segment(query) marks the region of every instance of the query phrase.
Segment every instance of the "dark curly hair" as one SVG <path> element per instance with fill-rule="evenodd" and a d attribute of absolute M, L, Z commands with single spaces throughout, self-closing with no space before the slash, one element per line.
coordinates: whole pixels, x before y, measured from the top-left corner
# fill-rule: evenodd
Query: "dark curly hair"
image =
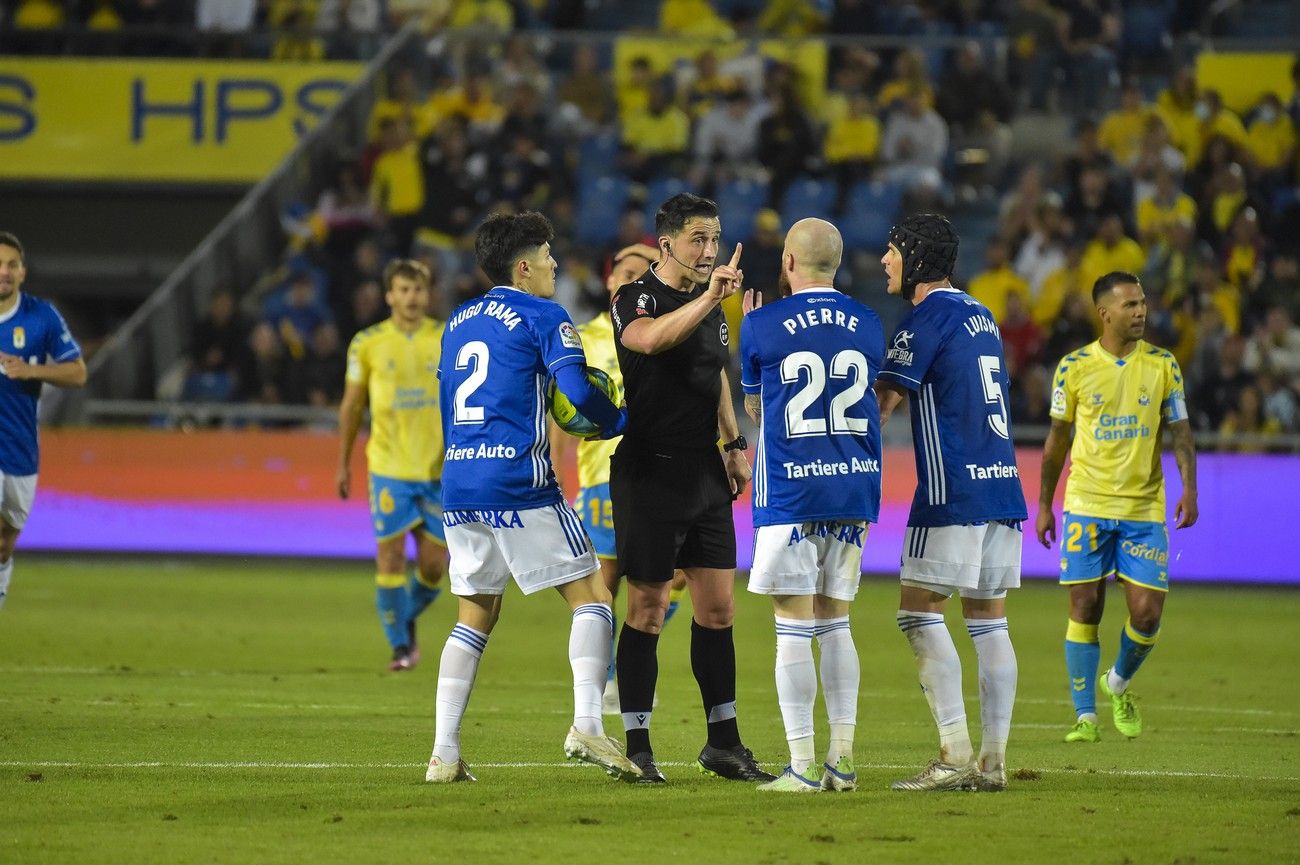
<path fill-rule="evenodd" d="M 691 193 L 684 192 L 673 196 L 664 202 L 657 211 L 655 221 L 655 231 L 657 236 L 674 236 L 681 232 L 689 220 L 694 217 L 716 218 L 719 214 L 718 206 L 714 201 Z"/>
<path fill-rule="evenodd" d="M 543 214 L 533 211 L 526 211 L 516 215 L 504 214 L 493 215 L 483 222 L 478 231 L 475 242 L 475 252 L 478 265 L 496 285 L 511 286 L 514 265 L 521 257 L 551 241 L 554 236 L 554 230 L 549 220 Z"/>

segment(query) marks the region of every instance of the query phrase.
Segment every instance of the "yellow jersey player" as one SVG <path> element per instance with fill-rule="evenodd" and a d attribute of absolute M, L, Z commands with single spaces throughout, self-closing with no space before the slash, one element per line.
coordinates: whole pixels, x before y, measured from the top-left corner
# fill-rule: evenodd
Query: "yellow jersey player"
<path fill-rule="evenodd" d="M 578 445 L 579 492 L 573 506 L 582 520 L 600 563 L 601 577 L 614 598 L 618 596 L 619 576 L 613 526 L 613 510 L 609 492 L 609 461 L 621 438 L 616 437 L 608 440 L 583 440 Z M 602 369 L 622 392 L 622 376 L 617 357 L 610 314 L 606 310 L 577 328 L 589 365 Z M 614 254 L 606 285 L 611 297 L 622 286 L 640 277 L 658 258 L 656 250 L 645 244 L 632 244 Z M 611 657 L 603 699 L 603 711 L 607 714 L 620 714 L 614 661 Z M 665 623 L 677 612 L 685 586 L 685 573 L 676 570 Z M 560 452 L 573 438 L 553 432 L 552 439 Z"/>
<path fill-rule="evenodd" d="M 1099 742 L 1095 690 L 1100 651 L 1098 629 L 1103 610 L 1106 580 L 1112 576 L 1124 582 L 1129 618 L 1120 634 L 1118 654 L 1112 668 L 1100 679 L 1100 688 L 1111 700 L 1114 725 L 1129 739 L 1142 733 L 1141 716 L 1127 685 L 1157 641 L 1168 582 L 1169 548 L 1160 446 L 1162 425 L 1170 430 L 1183 489 L 1175 510 L 1176 528 L 1191 527 L 1198 516 L 1194 445 L 1179 366 L 1171 353 L 1143 341 L 1146 305 L 1143 289 L 1135 275 L 1115 271 L 1097 279 L 1092 292 L 1104 328 L 1100 339 L 1065 356 L 1056 370 L 1051 407 L 1052 425 L 1043 450 L 1037 536 L 1046 548 L 1057 539 L 1053 498 L 1074 426 L 1071 472 L 1066 487 L 1061 543 L 1061 583 L 1070 589 L 1070 613 L 1065 642 L 1066 664 L 1077 718 L 1066 742 Z"/>
<path fill-rule="evenodd" d="M 430 300 L 430 272 L 420 261 L 396 260 L 386 266 L 383 277 L 391 318 L 358 333 L 349 345 L 345 389 L 339 414 L 340 454 L 337 482 L 340 497 L 347 500 L 351 487 L 351 456 L 367 402 L 371 412 L 371 433 L 366 447 L 372 526 L 377 544 L 376 602 L 383 628 L 392 650 L 391 671 L 410 670 L 419 660 L 414 627 L 416 618 L 437 596 L 447 559 L 442 518 L 440 477 L 444 458 L 437 375 L 444 324 L 427 316 Z M 406 573 L 406 534 L 415 538 L 416 566 L 409 582 Z"/>

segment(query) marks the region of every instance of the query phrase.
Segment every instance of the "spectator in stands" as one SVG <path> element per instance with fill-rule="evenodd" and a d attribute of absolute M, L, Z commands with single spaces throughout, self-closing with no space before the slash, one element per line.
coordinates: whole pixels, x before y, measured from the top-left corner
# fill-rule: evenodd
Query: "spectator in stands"
<path fill-rule="evenodd" d="M 1218 429 L 1236 402 L 1238 393 L 1253 381 L 1253 377 L 1243 366 L 1245 342 L 1239 335 L 1228 334 L 1219 341 L 1216 351 L 1206 353 L 1207 362 L 1200 364 L 1188 364 L 1188 374 L 1193 386 L 1191 390 L 1197 396 L 1192 402 L 1195 424 L 1198 429 L 1212 430 Z"/>
<path fill-rule="evenodd" d="M 348 298 L 349 302 L 340 318 L 340 330 L 349 338 L 359 331 L 385 320 L 388 316 L 388 309 L 384 301 L 382 289 L 379 282 L 372 279 L 357 284 Z"/>
<path fill-rule="evenodd" d="M 1012 419 L 1019 430 L 1020 425 L 1049 426 L 1051 422 L 1049 394 L 1051 390 L 1051 382 L 1047 370 L 1041 365 L 1035 364 L 1026 368 L 1022 374 L 1011 379 L 1010 410 Z"/>
<path fill-rule="evenodd" d="M 488 36 L 509 34 L 515 27 L 515 9 L 508 0 L 455 0 L 448 25 L 449 29 L 478 32 Z"/>
<path fill-rule="evenodd" d="M 1300 431 L 1300 407 L 1295 393 L 1288 387 L 1271 370 L 1261 370 L 1256 379 L 1256 384 L 1260 390 L 1265 418 L 1276 422 L 1278 429 L 1285 434 Z"/>
<path fill-rule="evenodd" d="M 691 182 L 697 188 L 711 188 L 715 183 L 751 172 L 758 153 L 760 127 L 766 113 L 765 107 L 754 105 L 747 91 L 735 85 L 696 125 Z"/>
<path fill-rule="evenodd" d="M 1226 280 L 1245 296 L 1254 291 L 1262 283 L 1265 273 L 1264 258 L 1266 250 L 1265 241 L 1257 213 L 1253 207 L 1246 206 L 1241 208 L 1234 217 L 1224 246 L 1223 270 Z"/>
<path fill-rule="evenodd" d="M 1212 307 L 1215 311 L 1219 320 L 1229 333 L 1240 333 L 1241 317 L 1241 292 L 1232 284 L 1226 281 L 1218 258 L 1210 258 L 1198 266 L 1195 275 L 1194 294 L 1191 298 L 1193 309 L 1198 315 Z"/>
<path fill-rule="evenodd" d="M 734 37 L 734 29 L 724 20 L 707 0 L 663 0 L 660 10 L 659 28 L 664 34 L 706 39 L 728 40 Z"/>
<path fill-rule="evenodd" d="M 1004 311 L 997 323 L 1002 336 L 1008 368 L 1007 373 L 1013 380 L 1040 360 L 1045 341 L 1045 333 L 1030 316 L 1028 304 L 1024 294 L 1018 291 L 1011 291 L 1006 294 Z"/>
<path fill-rule="evenodd" d="M 1270 370 L 1288 382 L 1294 382 L 1300 375 L 1300 328 L 1295 325 L 1286 309 L 1279 306 L 1268 309 L 1263 323 L 1249 341 L 1244 351 L 1243 366 L 1251 374 L 1266 369 Z"/>
<path fill-rule="evenodd" d="M 1145 256 L 1140 245 L 1124 234 L 1123 222 L 1118 214 L 1111 213 L 1102 219 L 1095 236 L 1085 249 L 1081 265 L 1083 281 L 1090 286 L 1104 274 L 1119 271 L 1129 273 L 1140 273 L 1145 265 Z"/>
<path fill-rule="evenodd" d="M 1016 181 L 1015 187 L 1004 194 L 999 205 L 998 220 L 998 233 L 1013 244 L 1019 243 L 1033 230 L 1039 205 L 1048 191 L 1045 185 L 1042 167 L 1036 163 L 1030 163 L 1024 167 Z"/>
<path fill-rule="evenodd" d="M 644 111 L 634 112 L 623 124 L 622 159 L 625 170 L 632 179 L 642 182 L 661 176 L 667 176 L 679 172 L 689 145 L 691 126 L 689 116 L 673 103 L 666 82 L 656 80 L 650 87 L 648 104 Z"/>
<path fill-rule="evenodd" d="M 785 237 L 782 227 L 780 214 L 775 209 L 763 208 L 754 217 L 752 238 L 744 244 L 744 257 L 747 282 L 763 292 L 765 301 L 774 301 L 780 297 L 781 264 Z"/>
<path fill-rule="evenodd" d="M 335 185 L 323 192 L 317 202 L 316 213 L 323 224 L 326 232 L 324 244 L 326 251 L 333 256 L 341 258 L 350 257 L 358 242 L 373 231 L 378 225 L 377 215 L 356 165 L 349 162 L 338 169 Z"/>
<path fill-rule="evenodd" d="M 1282 309 L 1292 321 L 1300 321 L 1300 259 L 1293 247 L 1284 247 L 1275 254 L 1269 265 L 1267 275 L 1256 291 L 1249 296 L 1246 303 L 1246 317 L 1252 324 L 1264 321 L 1269 309 L 1276 307 Z"/>
<path fill-rule="evenodd" d="M 1199 152 L 1199 130 L 1200 122 L 1197 117 L 1198 94 L 1194 69 L 1190 66 L 1183 66 L 1176 70 L 1168 86 L 1158 94 L 1156 102 L 1157 111 L 1169 130 L 1172 142 L 1186 157 L 1188 166 L 1194 166 Z"/>
<path fill-rule="evenodd" d="M 504 110 L 495 98 L 491 83 L 490 70 L 480 61 L 467 62 L 467 69 L 463 82 L 453 86 L 436 95 L 432 101 L 436 122 L 449 118 L 456 118 L 465 121 L 472 136 L 486 138 L 494 134 L 504 115 Z"/>
<path fill-rule="evenodd" d="M 331 322 L 332 314 L 319 294 L 311 274 L 305 270 L 291 273 L 284 288 L 274 294 L 267 303 L 265 320 L 273 326 L 280 340 L 292 358 L 300 359 L 306 356 L 308 340 L 319 325 Z"/>
<path fill-rule="evenodd" d="M 519 85 L 527 85 L 543 102 L 549 98 L 553 90 L 552 78 L 536 54 L 532 41 L 524 36 L 516 34 L 508 39 L 503 50 L 502 56 L 495 68 L 495 91 L 502 93 L 512 93 Z"/>
<path fill-rule="evenodd" d="M 1286 111 L 1295 125 L 1300 128 L 1300 53 L 1298 53 L 1290 69 L 1290 75 L 1293 85 L 1292 96 L 1286 107 Z"/>
<path fill-rule="evenodd" d="M 1296 153 L 1296 136 L 1293 120 L 1283 111 L 1280 98 L 1275 93 L 1269 92 L 1264 95 L 1254 113 L 1254 117 L 1247 132 L 1246 148 L 1254 163 L 1255 168 L 1275 181 L 1280 180 L 1288 168 L 1294 164 Z"/>
<path fill-rule="evenodd" d="M 530 82 L 520 81 L 511 88 L 505 113 L 497 129 L 493 148 L 499 150 L 509 149 L 515 139 L 521 136 L 527 137 L 536 143 L 545 142 L 548 132 L 548 119 L 543 113 L 539 98 L 540 94 Z"/>
<path fill-rule="evenodd" d="M 1019 294 L 1021 307 L 1026 306 L 1029 295 L 1029 286 L 1010 266 L 1010 246 L 1004 239 L 995 237 L 989 241 L 985 249 L 986 269 L 970 280 L 967 291 L 972 297 L 985 305 L 993 316 L 995 321 L 1001 324 L 1008 308 L 1008 295 Z"/>
<path fill-rule="evenodd" d="M 217 56 L 243 56 L 246 52 L 246 38 L 253 28 L 257 9 L 257 0 L 195 0 L 195 26 L 205 37 L 204 46 L 210 54 Z"/>
<path fill-rule="evenodd" d="M 883 113 L 890 114 L 896 109 L 905 109 L 904 104 L 909 97 L 916 97 L 925 109 L 932 109 L 935 104 L 935 95 L 927 74 L 924 56 L 919 50 L 908 49 L 899 52 L 895 59 L 893 71 L 895 76 L 883 85 L 877 95 L 877 103 Z"/>
<path fill-rule="evenodd" d="M 884 167 L 881 177 L 888 182 L 896 183 L 907 189 L 915 201 L 933 198 L 941 188 L 943 183 L 941 169 L 947 149 L 948 131 L 943 119 L 932 109 L 926 107 L 920 95 L 914 93 L 904 99 L 901 109 L 890 114 L 885 126 L 881 151 Z"/>
<path fill-rule="evenodd" d="M 718 103 L 741 87 L 740 83 L 734 76 L 722 74 L 716 53 L 709 48 L 698 54 L 693 64 L 684 67 L 677 80 L 677 91 L 681 96 L 685 108 L 692 119 L 698 120 L 710 112 Z"/>
<path fill-rule="evenodd" d="M 758 159 L 767 168 L 770 178 L 769 205 L 779 208 L 786 188 L 800 176 L 815 170 L 818 164 L 818 152 L 815 133 L 810 118 L 804 109 L 792 84 L 787 83 L 776 91 L 772 99 L 771 111 L 761 122 L 759 128 Z"/>
<path fill-rule="evenodd" d="M 1197 217 L 1196 202 L 1179 187 L 1177 177 L 1166 167 L 1157 168 L 1154 195 L 1138 201 L 1136 209 L 1137 239 L 1149 253 L 1156 247 L 1167 244 L 1171 227 L 1177 222 L 1188 221 L 1194 224 Z"/>
<path fill-rule="evenodd" d="M 1190 217 L 1183 216 L 1170 221 L 1165 227 L 1164 239 L 1152 249 L 1148 264 L 1144 272 L 1143 281 L 1149 292 L 1161 295 L 1165 303 L 1171 307 L 1176 307 L 1191 293 L 1197 281 L 1197 272 L 1207 258 L 1212 262 L 1207 266 L 1214 267 L 1212 250 L 1195 235 L 1194 223 Z"/>
<path fill-rule="evenodd" d="M 385 22 L 383 0 L 321 0 L 317 21 L 318 25 L 322 30 L 331 34 L 331 55 L 341 58 L 368 60 L 376 54 L 382 42 Z"/>
<path fill-rule="evenodd" d="M 757 27 L 762 33 L 780 38 L 801 39 L 824 31 L 828 22 L 828 15 L 830 4 L 818 4 L 802 0 L 768 0 L 757 22 Z"/>
<path fill-rule="evenodd" d="M 655 74 L 650 59 L 642 54 L 631 58 L 626 75 L 616 78 L 616 97 L 620 122 L 625 123 L 634 116 L 645 111 L 649 104 L 650 92 L 655 80 Z"/>
<path fill-rule="evenodd" d="M 501 149 L 497 151 L 493 173 L 494 185 L 494 202 L 509 202 L 518 211 L 540 209 L 546 205 L 552 188 L 553 175 L 550 156 L 533 137 L 520 131 Z"/>
<path fill-rule="evenodd" d="M 1141 87 L 1136 79 L 1128 79 L 1121 92 L 1119 107 L 1105 116 L 1098 129 L 1098 140 L 1101 147 L 1108 152 L 1116 164 L 1127 168 L 1133 165 L 1138 156 L 1149 118 L 1154 115 L 1154 109 L 1145 104 Z"/>
<path fill-rule="evenodd" d="M 1224 450 L 1246 453 L 1251 452 L 1262 452 L 1268 448 L 1268 439 L 1276 436 L 1282 431 L 1277 419 L 1266 416 L 1263 411 L 1263 403 L 1259 389 L 1253 384 L 1248 384 L 1239 390 L 1236 404 L 1227 414 L 1219 427 L 1220 447 Z"/>
<path fill-rule="evenodd" d="M 573 57 L 573 69 L 559 89 L 558 95 L 561 106 L 573 106 L 586 123 L 579 124 L 581 132 L 590 133 L 610 120 L 612 112 L 611 83 L 608 75 L 600 69 L 598 53 L 593 45 L 581 44 L 575 49 Z"/>
<path fill-rule="evenodd" d="M 1225 138 L 1238 148 L 1244 148 L 1247 140 L 1245 128 L 1235 113 L 1223 106 L 1221 97 L 1217 90 L 1207 89 L 1200 93 L 1194 109 L 1197 125 L 1196 133 L 1191 139 L 1186 153 L 1189 164 L 1196 165 L 1212 139 L 1219 137 Z"/>
<path fill-rule="evenodd" d="M 467 241 L 490 197 L 490 166 L 487 158 L 470 150 L 467 124 L 459 120 L 447 120 L 439 127 L 438 134 L 424 143 L 421 153 L 426 189 L 436 190 L 436 196 L 426 196 L 426 205 L 422 220 L 421 242 L 437 250 L 441 263 L 440 272 L 449 273 L 459 270 L 467 259 L 468 249 Z"/>
<path fill-rule="evenodd" d="M 1233 162 L 1218 168 L 1203 192 L 1201 203 L 1210 219 L 1209 235 L 1217 245 L 1222 242 L 1237 215 L 1250 201 L 1246 172 L 1240 163 Z"/>
<path fill-rule="evenodd" d="M 305 10 L 295 10 L 282 22 L 271 51 L 271 60 L 307 62 L 324 60 L 326 47 L 324 40 L 316 35 L 314 21 Z"/>
<path fill-rule="evenodd" d="M 620 216 L 615 237 L 602 252 L 600 259 L 605 262 L 611 262 L 616 253 L 628 246 L 639 244 L 654 246 L 653 226 L 648 226 L 644 209 L 634 205 L 626 208 Z"/>
<path fill-rule="evenodd" d="M 182 399 L 198 401 L 226 401 L 235 393 L 237 362 L 249 335 L 249 325 L 237 310 L 232 293 L 223 289 L 213 294 L 207 314 L 195 327 L 191 335 L 189 369 Z"/>
<path fill-rule="evenodd" d="M 1176 182 L 1181 182 L 1187 162 L 1181 151 L 1172 145 L 1167 125 L 1160 115 L 1152 113 L 1147 119 L 1138 153 L 1132 166 L 1133 194 L 1135 205 L 1154 194 L 1159 171 L 1166 170 L 1173 174 Z"/>
<path fill-rule="evenodd" d="M 1043 357 L 1059 359 L 1069 352 L 1096 339 L 1100 330 L 1096 312 L 1090 306 L 1091 298 L 1089 285 L 1087 300 L 1081 291 L 1071 291 L 1064 295 L 1059 313 L 1052 322 L 1043 353 Z"/>
<path fill-rule="evenodd" d="M 1024 102 L 1031 111 L 1045 111 L 1055 69 L 1060 57 L 1060 37 L 1057 12 L 1044 0 L 1019 0 L 1007 20 L 1007 33 L 1010 40 L 1010 70 L 1013 81 L 1024 96 Z"/>
<path fill-rule="evenodd" d="M 1108 102 L 1113 79 L 1116 75 L 1116 59 L 1114 51 L 1120 32 L 1120 22 L 1111 5 L 1103 0 L 1071 0 L 1064 4 L 1065 15 L 1060 19 L 1059 37 L 1064 49 L 1065 67 L 1069 82 L 1067 93 L 1073 97 L 1073 106 L 1078 113 L 1095 114 Z"/>
<path fill-rule="evenodd" d="M 253 327 L 249 337 L 247 348 L 241 355 L 237 398 L 242 401 L 264 404 L 278 404 L 282 402 L 283 381 L 286 363 L 285 351 L 271 322 L 263 321 Z"/>
<path fill-rule="evenodd" d="M 1108 172 L 1112 164 L 1110 155 L 1100 147 L 1097 124 L 1090 119 L 1085 118 L 1077 123 L 1074 130 L 1075 150 L 1061 163 L 1061 172 L 1066 188 L 1067 200 L 1077 195 L 1081 187 L 1083 175 L 1087 169 L 1097 167 Z"/>
<path fill-rule="evenodd" d="M 1008 125 L 1012 112 L 1012 98 L 1006 86 L 985 61 L 980 43 L 970 39 L 956 51 L 952 64 L 939 83 L 936 109 L 948 124 L 951 132 L 953 150 L 968 153 L 967 163 L 980 167 L 964 180 L 975 185 L 986 185 L 1000 182 L 1010 153 L 1011 133 Z M 972 151 L 985 153 L 985 159 L 977 160 Z"/>
<path fill-rule="evenodd" d="M 1095 236 L 1103 222 L 1111 217 L 1120 218 L 1122 227 L 1122 214 L 1126 211 L 1109 179 L 1105 166 L 1101 164 L 1093 164 L 1084 168 L 1080 174 L 1078 187 L 1066 201 L 1065 212 L 1071 223 L 1076 236 L 1089 239 Z"/>
<path fill-rule="evenodd" d="M 867 179 L 879 159 L 881 130 L 879 122 L 872 111 L 869 96 L 859 91 L 850 97 L 847 112 L 831 124 L 827 131 L 824 146 L 825 161 L 835 176 L 839 190 L 838 210 L 843 211 L 849 190 L 855 183 Z"/>
<path fill-rule="evenodd" d="M 1013 262 L 1013 269 L 1027 283 L 1031 308 L 1035 307 L 1042 292 L 1043 286 L 1049 276 L 1066 265 L 1066 248 L 1070 227 L 1064 216 L 1062 203 L 1059 195 L 1053 191 L 1047 191 L 1040 198 L 1027 234 L 1020 245 Z"/>
<path fill-rule="evenodd" d="M 283 395 L 286 402 L 323 407 L 334 405 L 341 399 L 342 391 L 340 384 L 344 380 L 345 362 L 337 328 L 330 322 L 322 322 L 312 331 L 305 354 L 299 358 L 291 354 L 284 373 Z"/>
<path fill-rule="evenodd" d="M 371 202 L 390 238 L 390 247 L 397 256 L 407 256 L 426 200 L 424 179 L 419 152 L 404 118 L 386 118 L 381 123 L 381 141 L 383 151 L 375 162 L 369 187 Z"/>
<path fill-rule="evenodd" d="M 381 124 L 385 119 L 400 118 L 406 122 L 414 137 L 419 141 L 433 132 L 435 117 L 431 103 L 421 91 L 414 68 L 402 66 L 395 70 L 389 78 L 386 96 L 375 103 L 369 121 L 368 136 L 371 141 L 379 141 Z"/>

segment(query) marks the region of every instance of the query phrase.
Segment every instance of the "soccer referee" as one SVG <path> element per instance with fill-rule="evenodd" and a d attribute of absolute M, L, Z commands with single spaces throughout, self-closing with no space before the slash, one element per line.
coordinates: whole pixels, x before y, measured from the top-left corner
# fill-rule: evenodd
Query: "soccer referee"
<path fill-rule="evenodd" d="M 739 435 L 726 372 L 730 334 L 719 303 L 742 287 L 739 243 L 728 264 L 717 264 L 721 226 L 715 202 L 684 192 L 664 202 L 655 219 L 661 260 L 639 279 L 618 289 L 611 311 L 629 416 L 626 432 L 611 460 L 610 487 L 619 567 L 628 580 L 628 610 L 617 648 L 620 701 L 629 758 L 642 769 L 642 782 L 661 783 L 665 780 L 655 764 L 649 733 L 658 668 L 656 650 L 667 607 L 674 567 L 685 571 L 693 605 L 691 660 L 708 721 L 708 741 L 698 757 L 700 769 L 727 779 L 766 782 L 776 777 L 761 770 L 739 737 L 735 704 L 736 670 L 732 628 L 736 549 L 731 504 L 750 478 L 745 439 Z"/>

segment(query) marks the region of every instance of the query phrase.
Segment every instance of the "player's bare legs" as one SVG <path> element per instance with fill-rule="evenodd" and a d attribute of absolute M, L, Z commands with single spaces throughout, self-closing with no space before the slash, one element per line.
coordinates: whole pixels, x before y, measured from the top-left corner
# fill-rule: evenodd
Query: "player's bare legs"
<path fill-rule="evenodd" d="M 993 598 L 962 597 L 962 607 L 968 631 L 975 645 L 978 660 L 982 737 L 977 762 L 980 774 L 977 784 L 978 789 L 993 791 L 1006 789 L 1005 756 L 1018 677 L 1018 665 L 1007 626 L 1005 597 Z"/>
<path fill-rule="evenodd" d="M 13 556 L 20 531 L 2 520 L 0 520 L 0 607 L 3 607 L 13 570 Z"/>

